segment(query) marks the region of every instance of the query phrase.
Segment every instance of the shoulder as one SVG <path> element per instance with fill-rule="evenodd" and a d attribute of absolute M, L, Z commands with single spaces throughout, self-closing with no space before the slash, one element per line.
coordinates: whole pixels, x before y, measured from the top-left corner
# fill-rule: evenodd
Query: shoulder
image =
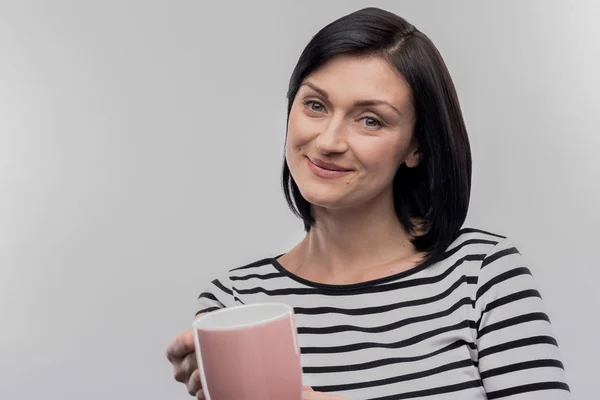
<path fill-rule="evenodd" d="M 268 258 L 263 258 L 244 265 L 239 267 L 234 268 L 229 271 L 231 273 L 236 273 L 242 271 L 246 271 L 256 269 L 262 267 L 266 265 L 272 265 L 272 263 L 274 259 L 273 257 L 266 257 Z"/>
<path fill-rule="evenodd" d="M 506 236 L 484 230 L 472 228 L 463 228 L 457 232 L 452 242 L 446 249 L 444 258 L 446 259 L 454 255 L 462 256 L 471 255 L 485 256 L 497 245 L 507 240 Z"/>
<path fill-rule="evenodd" d="M 274 272 L 274 264 L 276 264 L 276 257 L 265 257 L 240 266 L 232 268 L 227 271 L 227 276 L 230 281 L 236 281 L 249 279 L 253 277 L 259 277 L 266 274 Z"/>
<path fill-rule="evenodd" d="M 459 230 L 455 236 L 455 241 L 476 240 L 485 240 L 490 242 L 490 243 L 494 242 L 496 243 L 507 238 L 506 236 L 501 234 L 492 232 L 487 230 L 466 227 Z"/>
<path fill-rule="evenodd" d="M 211 281 L 200 295 L 198 299 L 202 307 L 200 312 L 206 312 L 214 309 L 233 306 L 242 301 L 237 297 L 239 294 L 236 289 L 240 281 L 248 281 L 253 278 L 257 278 L 264 279 L 273 269 L 272 263 L 275 258 L 264 258 L 245 265 L 224 271 L 219 274 Z M 270 271 L 266 272 L 270 267 Z"/>
<path fill-rule="evenodd" d="M 247 279 L 259 273 L 261 269 L 268 268 L 273 268 L 273 263 L 275 259 L 271 257 L 260 259 L 244 265 L 225 270 L 215 276 L 211 282 L 211 284 L 221 287 L 225 287 L 230 290 L 234 281 L 238 280 Z"/>
<path fill-rule="evenodd" d="M 492 263 L 496 260 L 512 254 L 520 254 L 514 242 L 509 238 L 507 236 L 483 230 L 471 228 L 464 228 L 459 231 L 455 240 L 449 248 L 449 252 L 454 248 L 464 246 L 468 244 L 481 244 L 488 248 L 485 252 L 485 258 L 482 263 L 482 267 Z"/>
<path fill-rule="evenodd" d="M 527 276 L 531 277 L 531 272 L 526 266 L 523 258 L 514 241 L 506 236 L 482 230 L 470 228 L 466 228 L 459 231 L 456 239 L 449 248 L 448 252 L 453 252 L 462 247 L 468 247 L 471 249 L 470 254 L 477 253 L 478 260 L 476 261 L 475 271 L 471 270 L 472 273 L 477 276 L 478 286 L 490 286 L 522 276 Z"/>
<path fill-rule="evenodd" d="M 478 267 L 480 271 L 491 265 L 495 267 L 490 269 L 500 273 L 502 270 L 520 262 L 520 253 L 513 241 L 504 235 L 484 230 L 472 228 L 462 228 L 457 234 L 451 245 L 447 248 L 445 258 L 462 258 L 466 257 L 473 261 L 477 261 Z"/>

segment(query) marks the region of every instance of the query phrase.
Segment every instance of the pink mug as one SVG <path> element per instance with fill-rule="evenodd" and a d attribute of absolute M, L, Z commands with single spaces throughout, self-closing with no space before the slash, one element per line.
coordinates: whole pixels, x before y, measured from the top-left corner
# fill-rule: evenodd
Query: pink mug
<path fill-rule="evenodd" d="M 302 400 L 302 372 L 293 307 L 282 303 L 260 303 L 227 308 L 208 313 L 197 318 L 193 324 L 196 352 L 203 390 L 206 400 Z"/>

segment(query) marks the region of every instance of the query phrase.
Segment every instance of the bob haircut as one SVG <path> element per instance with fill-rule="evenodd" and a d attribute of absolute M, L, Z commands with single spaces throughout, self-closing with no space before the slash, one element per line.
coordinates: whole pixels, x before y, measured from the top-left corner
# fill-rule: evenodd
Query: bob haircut
<path fill-rule="evenodd" d="M 398 15 L 377 8 L 369 7 L 344 16 L 321 29 L 311 40 L 303 51 L 291 76 L 287 93 L 288 105 L 288 121 L 293 102 L 303 80 L 312 72 L 336 56 L 344 54 L 360 57 L 379 57 L 385 60 L 402 75 L 410 87 L 416 113 L 414 132 L 422 159 L 415 168 L 409 168 L 404 164 L 398 169 L 393 182 L 394 207 L 399 220 L 409 234 L 416 249 L 427 254 L 424 264 L 431 264 L 443 258 L 445 251 L 455 238 L 464 222 L 468 211 L 471 183 L 471 153 L 466 129 L 455 88 L 447 68 L 439 52 L 428 37 Z M 284 157 L 282 183 L 287 202 L 293 212 L 304 221 L 305 231 L 309 231 L 315 222 L 311 214 L 311 205 L 301 194 Z"/>

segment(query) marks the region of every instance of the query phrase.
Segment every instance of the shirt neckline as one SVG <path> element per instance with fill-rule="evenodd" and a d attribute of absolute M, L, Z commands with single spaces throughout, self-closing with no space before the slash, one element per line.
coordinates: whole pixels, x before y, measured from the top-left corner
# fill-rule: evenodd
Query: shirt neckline
<path fill-rule="evenodd" d="M 307 286 L 328 291 L 352 291 L 367 288 L 407 277 L 415 274 L 423 270 L 432 265 L 429 261 L 404 271 L 384 277 L 357 283 L 349 284 L 326 284 L 312 281 L 301 277 L 291 272 L 282 266 L 278 260 L 284 253 L 274 257 L 268 258 L 268 261 L 281 273 L 295 281 Z"/>

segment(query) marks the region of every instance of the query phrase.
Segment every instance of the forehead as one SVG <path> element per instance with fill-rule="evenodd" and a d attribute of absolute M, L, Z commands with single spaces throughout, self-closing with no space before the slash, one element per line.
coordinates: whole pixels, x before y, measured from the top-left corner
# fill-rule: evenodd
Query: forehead
<path fill-rule="evenodd" d="M 345 55 L 340 55 L 330 60 L 307 76 L 306 81 L 310 81 L 326 91 L 332 102 L 350 102 L 367 99 L 382 100 L 387 101 L 401 108 L 411 103 L 411 89 L 401 74 L 384 60 L 378 57 L 361 57 Z"/>

